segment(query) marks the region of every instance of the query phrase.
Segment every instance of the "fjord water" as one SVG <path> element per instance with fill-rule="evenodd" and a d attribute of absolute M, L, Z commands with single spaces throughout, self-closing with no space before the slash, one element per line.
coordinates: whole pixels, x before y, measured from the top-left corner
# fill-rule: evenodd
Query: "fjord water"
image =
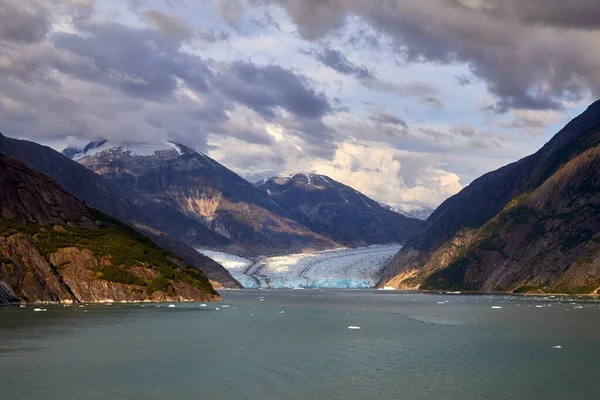
<path fill-rule="evenodd" d="M 595 399 L 600 397 L 600 334 L 600 302 L 499 296 L 438 295 L 365 290 L 249 290 L 224 292 L 224 302 L 203 307 L 196 303 L 174 305 L 138 304 L 47 306 L 47 312 L 34 312 L 32 307 L 0 307 L 0 391 L 2 399 L 93 399 L 102 400 L 133 399 L 495 399 Z"/>

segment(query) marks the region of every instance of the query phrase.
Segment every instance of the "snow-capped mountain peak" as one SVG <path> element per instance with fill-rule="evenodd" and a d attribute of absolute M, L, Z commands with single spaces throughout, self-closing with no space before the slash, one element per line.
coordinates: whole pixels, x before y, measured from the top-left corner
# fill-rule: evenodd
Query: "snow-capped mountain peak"
<path fill-rule="evenodd" d="M 435 211 L 433 208 L 425 207 L 414 207 L 403 205 L 396 205 L 392 206 L 384 203 L 378 203 L 383 207 L 387 209 L 410 218 L 413 218 L 421 220 L 427 220 L 431 214 Z"/>
<path fill-rule="evenodd" d="M 102 153 L 120 152 L 132 156 L 147 157 L 151 157 L 159 154 L 164 155 L 168 155 L 175 158 L 183 154 L 184 146 L 169 141 L 151 143 L 149 142 L 125 142 L 121 143 L 104 140 L 100 140 L 91 142 L 82 149 L 69 147 L 62 152 L 77 162 L 85 157 L 98 155 Z"/>

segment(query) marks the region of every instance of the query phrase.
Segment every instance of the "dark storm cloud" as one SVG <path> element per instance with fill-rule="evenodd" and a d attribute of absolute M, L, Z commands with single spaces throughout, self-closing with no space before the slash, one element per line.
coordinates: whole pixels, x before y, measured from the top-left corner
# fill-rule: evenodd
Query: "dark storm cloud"
<path fill-rule="evenodd" d="M 532 23 L 550 27 L 561 27 L 580 30 L 594 30 L 600 28 L 600 3 L 596 0 L 578 0 L 574 1 L 556 0 L 506 0 L 502 1 L 492 0 L 485 0 L 479 9 L 495 17 L 510 18 L 515 18 L 527 23 Z M 453 0 L 452 2 L 456 4 L 461 5 L 459 1 Z"/>
<path fill-rule="evenodd" d="M 480 1 L 454 0 L 377 0 L 371 1 L 347 0 L 263 0 L 269 4 L 277 3 L 286 9 L 303 37 L 308 40 L 316 40 L 332 32 L 337 32 L 348 16 L 357 16 L 382 35 L 393 40 L 399 53 L 409 62 L 430 62 L 439 64 L 466 63 L 474 75 L 486 82 L 489 89 L 498 99 L 492 109 L 498 112 L 504 112 L 511 108 L 524 109 L 560 109 L 563 102 L 581 100 L 590 90 L 594 96 L 600 96 L 600 63 L 595 55 L 595 45 L 599 39 L 600 18 L 600 2 L 593 0 L 570 1 L 552 0 L 484 0 Z"/>
<path fill-rule="evenodd" d="M 259 66 L 249 62 L 234 62 L 220 74 L 220 78 L 216 84 L 219 90 L 224 93 L 230 98 L 247 106 L 267 118 L 275 118 L 277 108 L 280 107 L 291 113 L 304 118 L 319 118 L 331 111 L 331 107 L 325 95 L 314 90 L 307 79 L 303 76 L 292 71 L 276 65 Z"/>
<path fill-rule="evenodd" d="M 50 27 L 50 18 L 49 14 L 46 10 L 35 3 L 28 0 L 22 0 L 20 1 L 4 1 L 0 2 L 0 39 L 8 40 L 18 42 L 31 43 L 38 42 L 46 36 Z"/>
<path fill-rule="evenodd" d="M 370 120 L 378 123 L 391 125 L 400 126 L 406 129 L 410 128 L 409 127 L 405 120 L 389 112 L 385 111 L 379 111 L 374 115 L 369 117 Z"/>
<path fill-rule="evenodd" d="M 173 95 L 178 86 L 177 79 L 183 80 L 189 88 L 201 93 L 210 92 L 214 94 L 245 105 L 267 118 L 274 118 L 277 108 L 281 108 L 295 115 L 305 118 L 320 118 L 332 109 L 325 95 L 314 90 L 304 76 L 279 66 L 259 66 L 249 62 L 236 62 L 219 66 L 220 70 L 215 72 L 204 59 L 181 50 L 181 42 L 152 29 L 138 30 L 114 23 L 82 25 L 86 35 L 60 33 L 52 36 L 53 43 L 58 47 L 93 62 L 87 65 L 79 65 L 75 68 L 62 70 L 80 78 L 120 89 L 129 94 L 155 100 L 165 100 Z"/>
<path fill-rule="evenodd" d="M 259 117 L 250 115 L 246 121 L 238 113 L 234 122 L 229 114 L 243 106 L 254 111 L 267 120 L 297 130 L 297 135 L 305 137 L 318 152 L 330 139 L 331 131 L 320 119 L 333 110 L 326 96 L 312 87 L 312 82 L 301 74 L 276 65 L 257 65 L 251 62 L 216 62 L 188 52 L 184 47 L 191 37 L 206 41 L 219 41 L 228 39 L 228 34 L 220 31 L 198 31 L 180 20 L 159 12 L 138 13 L 151 27 L 140 28 L 94 19 L 72 18 L 77 33 L 58 32 L 48 33 L 48 19 L 40 17 L 47 14 L 41 6 L 36 14 L 23 14 L 23 10 L 2 5 L 2 17 L 30 23 L 27 27 L 0 25 L 0 44 L 4 46 L 0 66 L 0 114 L 6 134 L 52 137 L 57 136 L 122 138 L 125 133 L 131 140 L 163 140 L 168 136 L 193 146 L 206 147 L 208 134 L 236 137 L 249 143 L 270 145 L 273 139 L 266 131 Z M 90 8 L 94 2 L 76 2 Z"/>
<path fill-rule="evenodd" d="M 358 79 L 363 79 L 374 78 L 373 74 L 365 67 L 358 66 L 349 61 L 340 51 L 334 49 L 326 48 L 321 52 L 314 51 L 312 54 L 316 59 L 325 65 L 345 75 L 355 76 Z"/>
<path fill-rule="evenodd" d="M 337 50 L 325 47 L 322 51 L 314 50 L 310 52 L 304 52 L 304 54 L 312 57 L 326 66 L 344 75 L 354 77 L 366 87 L 370 89 L 385 92 L 394 93 L 403 97 L 416 97 L 420 98 L 422 104 L 432 107 L 439 108 L 444 106 L 443 102 L 437 97 L 438 91 L 436 88 L 429 84 L 421 82 L 412 82 L 404 84 L 400 84 L 392 82 L 383 81 L 376 76 L 374 72 L 363 66 L 359 66 L 353 63 L 343 54 Z"/>

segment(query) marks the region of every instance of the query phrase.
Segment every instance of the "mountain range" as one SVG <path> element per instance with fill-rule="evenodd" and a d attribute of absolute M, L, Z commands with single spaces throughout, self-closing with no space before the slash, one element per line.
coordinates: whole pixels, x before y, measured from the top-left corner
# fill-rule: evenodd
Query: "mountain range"
<path fill-rule="evenodd" d="M 22 162 L 31 168 L 39 171 L 49 176 L 64 188 L 82 200 L 88 205 L 133 226 L 156 243 L 203 271 L 215 287 L 236 288 L 242 288 L 226 269 L 209 258 L 201 255 L 190 246 L 169 236 L 154 226 L 154 219 L 146 214 L 131 201 L 119 193 L 118 189 L 105 179 L 52 149 L 33 142 L 9 138 L 0 134 L 0 152 Z"/>
<path fill-rule="evenodd" d="M 115 218 L 108 220 L 98 217 L 95 211 L 83 211 L 75 225 L 83 229 L 99 229 L 107 225 L 133 228 L 187 264 L 199 268 L 215 287 L 240 288 L 239 284 L 223 266 L 198 253 L 196 248 L 253 258 L 394 243 L 404 245 L 387 266 L 380 270 L 379 287 L 409 289 L 596 294 L 600 286 L 600 103 L 596 102 L 566 126 L 535 154 L 484 175 L 439 206 L 425 221 L 407 217 L 324 175 L 297 173 L 265 179 L 253 185 L 208 156 L 176 143 L 111 143 L 103 140 L 91 142 L 83 148 L 68 148 L 61 154 L 35 143 L 0 136 L 0 153 L 10 156 L 10 162 L 20 162 L 47 175 L 89 205 Z M 20 231 L 34 241 L 43 236 L 30 232 L 23 225 Z M 14 284 L 2 296 L 16 296 Z M 69 226 L 70 221 L 63 219 L 59 226 Z M 21 223 L 12 220 L 7 229 Z M 34 225 L 47 229 L 34 219 Z"/>
<path fill-rule="evenodd" d="M 600 284 L 600 102 L 596 102 L 566 126 L 535 154 L 482 176 L 460 192 L 443 203 L 409 239 L 383 273 L 379 286 L 451 290 L 581 293 L 585 294 L 597 292 Z"/>
<path fill-rule="evenodd" d="M 258 183 L 257 187 L 264 191 L 269 197 L 293 213 L 296 219 L 315 232 L 327 237 L 344 246 L 355 247 L 391 243 L 403 243 L 415 229 L 423 223 L 419 220 L 409 218 L 383 207 L 378 203 L 352 188 L 323 175 L 299 173 L 295 173 L 290 176 L 281 176 L 270 178 Z"/>
<path fill-rule="evenodd" d="M 16 302 L 59 302 L 136 301 L 212 301 L 221 299 L 204 275 L 197 269 L 183 260 L 165 251 L 130 227 L 99 211 L 91 209 L 47 176 L 6 155 L 0 154 L 0 304 Z"/>
<path fill-rule="evenodd" d="M 255 186 L 206 155 L 177 143 L 114 143 L 100 141 L 91 143 L 83 149 L 68 148 L 64 153 L 113 184 L 126 198 L 154 219 L 154 226 L 172 237 L 196 247 L 208 248 L 249 257 L 319 251 L 347 246 L 353 247 L 373 244 L 402 243 L 421 222 L 384 209 L 379 204 L 351 188 L 324 176 L 297 174 L 283 186 L 277 186 L 278 178 L 269 179 Z M 310 180 L 303 183 L 303 176 Z"/>

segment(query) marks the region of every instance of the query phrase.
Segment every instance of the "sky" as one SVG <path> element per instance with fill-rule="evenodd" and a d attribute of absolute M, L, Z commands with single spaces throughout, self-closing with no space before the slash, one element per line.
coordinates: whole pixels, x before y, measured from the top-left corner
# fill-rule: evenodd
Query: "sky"
<path fill-rule="evenodd" d="M 384 203 L 410 208 L 435 207 L 483 174 L 536 151 L 600 95 L 600 18 L 600 2 L 594 0 L 65 0 L 5 0 L 0 2 L 0 130 L 4 135 L 32 140 L 60 150 L 69 145 L 80 146 L 95 138 L 117 141 L 175 141 L 202 151 L 251 181 L 290 171 L 313 172 L 328 175 Z"/>

